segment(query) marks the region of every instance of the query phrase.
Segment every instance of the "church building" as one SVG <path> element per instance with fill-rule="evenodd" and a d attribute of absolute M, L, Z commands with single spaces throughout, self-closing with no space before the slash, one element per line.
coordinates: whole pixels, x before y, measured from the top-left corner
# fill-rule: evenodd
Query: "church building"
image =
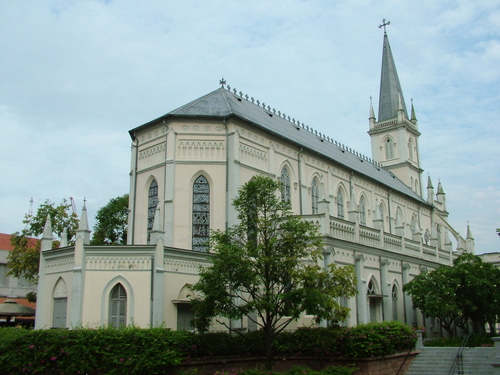
<path fill-rule="evenodd" d="M 370 104 L 368 133 L 371 139 L 372 157 L 367 157 L 279 111 L 229 86 L 222 79 L 220 88 L 162 116 L 129 131 L 132 142 L 130 177 L 128 244 L 124 246 L 91 246 L 86 207 L 83 208 L 75 245 L 53 249 L 49 220 L 42 241 L 36 323 L 37 328 L 115 325 L 162 326 L 173 329 L 189 329 L 193 314 L 189 304 L 190 286 L 197 282 L 199 268 L 211 265 L 207 242 L 211 230 L 228 228 L 236 223 L 237 217 L 232 202 L 241 186 L 257 174 L 269 176 L 282 182 L 282 197 L 290 202 L 295 213 L 317 224 L 323 240 L 324 264 L 352 265 L 356 270 L 358 295 L 340 302 L 351 308 L 351 316 L 342 324 L 350 326 L 369 322 L 394 320 L 431 327 L 431 322 L 414 309 L 410 298 L 402 292 L 403 285 L 423 271 L 451 264 L 455 256 L 465 251 L 474 253 L 474 242 L 469 230 L 465 239 L 449 225 L 446 198 L 441 182 L 434 190 L 430 177 L 424 181 L 419 148 L 420 134 L 413 103 L 408 111 L 388 39 L 384 32 L 378 116 Z M 256 329 L 249 319 L 228 322 L 235 328 Z M 305 314 L 293 327 L 310 325 L 314 318 Z"/>

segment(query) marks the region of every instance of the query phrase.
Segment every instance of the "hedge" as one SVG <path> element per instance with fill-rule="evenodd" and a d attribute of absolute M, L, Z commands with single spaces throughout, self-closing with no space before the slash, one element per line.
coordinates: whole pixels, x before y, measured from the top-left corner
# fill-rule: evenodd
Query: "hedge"
<path fill-rule="evenodd" d="M 263 333 L 259 331 L 250 332 L 243 335 L 233 335 L 226 333 L 216 333 L 196 334 L 184 331 L 173 331 L 163 328 L 142 329 L 134 327 L 119 329 L 110 328 L 62 330 L 32 330 L 9 328 L 0 328 L 0 369 L 3 374 L 90 374 L 94 375 L 107 374 L 164 374 L 167 369 L 180 363 L 189 358 L 205 358 L 223 356 L 253 357 L 263 354 Z M 274 347 L 275 355 L 295 355 L 361 357 L 381 356 L 412 348 L 416 340 L 416 333 L 409 327 L 397 322 L 364 325 L 350 328 L 333 327 L 325 328 L 301 328 L 293 332 L 284 332 L 277 337 Z"/>

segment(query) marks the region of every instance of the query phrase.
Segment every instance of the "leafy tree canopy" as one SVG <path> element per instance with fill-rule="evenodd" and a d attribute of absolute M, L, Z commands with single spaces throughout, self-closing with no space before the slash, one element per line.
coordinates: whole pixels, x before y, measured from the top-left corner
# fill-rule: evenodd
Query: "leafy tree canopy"
<path fill-rule="evenodd" d="M 320 266 L 322 257 L 320 236 L 315 225 L 292 214 L 290 204 L 279 197 L 280 184 L 268 177 L 256 176 L 241 187 L 233 204 L 238 214 L 239 223 L 224 231 L 216 231 L 211 234 L 210 248 L 213 253 L 212 266 L 200 270 L 200 281 L 192 287 L 199 297 L 193 300 L 195 315 L 194 323 L 199 330 L 205 331 L 214 317 L 225 317 L 231 319 L 240 319 L 245 315 L 266 333 L 266 368 L 272 367 L 272 344 L 276 336 L 304 312 L 316 316 L 316 321 L 327 320 L 337 322 L 348 317 L 349 309 L 338 304 L 338 296 L 351 297 L 357 292 L 353 267 L 336 267 L 332 264 L 326 269 Z M 220 324 L 230 328 L 224 321 L 218 320 Z"/>
<path fill-rule="evenodd" d="M 94 227 L 94 233 L 91 241 L 91 245 L 125 245 L 127 242 L 128 216 L 128 212 L 129 194 L 124 195 L 116 198 L 112 198 L 107 204 L 99 209 L 96 215 L 96 223 Z"/>
<path fill-rule="evenodd" d="M 67 200 L 63 200 L 61 204 L 57 205 L 47 199 L 38 209 L 35 216 L 26 214 L 23 222 L 26 228 L 20 232 L 12 233 L 11 240 L 14 249 L 8 253 L 7 264 L 9 270 L 7 274 L 16 277 L 24 277 L 32 283 L 36 283 L 38 279 L 40 248 L 40 241 L 36 239 L 42 235 L 46 220 L 49 215 L 51 219 L 52 228 L 53 248 L 58 247 L 64 230 L 66 228 L 69 243 L 74 242 L 74 238 L 79 221 L 77 215 L 73 213 L 71 204 Z"/>
<path fill-rule="evenodd" d="M 455 259 L 453 267 L 442 266 L 433 271 L 420 274 L 404 286 L 404 291 L 412 297 L 414 306 L 422 311 L 426 316 L 439 318 L 442 326 L 453 336 L 455 325 L 468 332 L 467 322 L 471 320 L 480 332 L 487 322 L 492 326 L 500 314 L 500 296 L 497 292 L 500 278 L 500 271 L 491 264 L 483 262 L 481 258 L 466 252 Z"/>

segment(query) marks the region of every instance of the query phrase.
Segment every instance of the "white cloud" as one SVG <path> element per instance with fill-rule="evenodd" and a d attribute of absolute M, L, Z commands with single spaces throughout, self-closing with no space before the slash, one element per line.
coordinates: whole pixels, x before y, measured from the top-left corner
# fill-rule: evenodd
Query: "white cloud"
<path fill-rule="evenodd" d="M 0 186 L 0 232 L 11 232 L 19 229 L 31 195 L 39 204 L 47 198 L 56 201 L 73 195 L 81 209 L 83 197 L 87 197 L 90 216 L 109 199 L 128 191 L 129 141 L 127 131 L 217 88 L 223 74 L 229 84 L 367 155 L 371 155 L 368 125 L 369 96 L 373 96 L 377 108 L 382 40 L 382 31 L 376 28 L 384 17 L 392 22 L 387 28 L 407 103 L 413 96 L 422 134 L 420 141 L 423 168 L 430 173 L 436 185 L 440 178 L 447 193 L 451 222 L 463 233 L 469 219 L 479 252 L 500 250 L 497 235 L 490 236 L 490 227 L 498 227 L 498 194 L 500 183 L 498 168 L 500 137 L 497 132 L 500 92 L 498 67 L 500 62 L 500 2 L 440 1 L 400 2 L 389 0 L 324 1 L 201 1 L 175 2 L 153 1 L 42 0 L 35 2 L 1 0 L 0 32 L 10 37 L 1 39 L 0 84 L 0 129 L 9 141 L 0 151 L 0 171 L 10 182 Z"/>

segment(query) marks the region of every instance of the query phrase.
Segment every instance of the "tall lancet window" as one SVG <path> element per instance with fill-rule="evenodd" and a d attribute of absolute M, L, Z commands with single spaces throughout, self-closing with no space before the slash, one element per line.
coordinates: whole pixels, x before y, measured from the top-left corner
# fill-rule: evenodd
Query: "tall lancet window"
<path fill-rule="evenodd" d="M 381 223 L 381 227 L 385 232 L 384 216 L 384 207 L 382 203 L 380 203 L 380 211 Z"/>
<path fill-rule="evenodd" d="M 344 195 L 341 187 L 338 189 L 337 198 L 337 209 L 338 217 L 342 219 L 344 219 L 345 215 L 344 214 Z"/>
<path fill-rule="evenodd" d="M 112 290 L 110 294 L 109 307 L 109 325 L 116 328 L 122 327 L 126 325 L 127 296 L 127 294 L 122 284 L 118 283 Z"/>
<path fill-rule="evenodd" d="M 366 205 L 364 196 L 361 196 L 360 200 L 359 209 L 360 224 L 366 226 Z"/>
<path fill-rule="evenodd" d="M 410 136 L 408 145 L 409 151 L 409 159 L 413 160 L 413 140 Z"/>
<path fill-rule="evenodd" d="M 392 139 L 387 137 L 385 145 L 386 159 L 390 159 L 394 158 L 394 143 Z"/>
<path fill-rule="evenodd" d="M 291 201 L 291 188 L 290 177 L 288 169 L 285 165 L 281 171 L 281 176 L 282 190 L 281 192 L 282 196 L 282 200 L 288 203 L 292 202 Z"/>
<path fill-rule="evenodd" d="M 393 285 L 391 294 L 392 298 L 392 314 L 393 312 L 392 320 L 398 320 L 398 296 L 399 294 L 398 289 L 396 285 Z"/>
<path fill-rule="evenodd" d="M 210 233 L 210 187 L 206 178 L 201 174 L 195 181 L 193 185 L 193 198 L 192 221 L 192 250 L 203 252 L 208 251 L 209 246 L 208 242 Z"/>
<path fill-rule="evenodd" d="M 148 234 L 148 241 L 149 239 L 149 233 L 152 229 L 154 220 L 155 212 L 158 202 L 158 185 L 156 181 L 157 180 L 153 180 L 150 185 L 148 199 L 148 222 L 147 226 Z"/>
<path fill-rule="evenodd" d="M 319 186 L 317 178 L 312 179 L 311 194 L 312 210 L 312 214 L 318 214 L 318 210 L 319 190 Z"/>

